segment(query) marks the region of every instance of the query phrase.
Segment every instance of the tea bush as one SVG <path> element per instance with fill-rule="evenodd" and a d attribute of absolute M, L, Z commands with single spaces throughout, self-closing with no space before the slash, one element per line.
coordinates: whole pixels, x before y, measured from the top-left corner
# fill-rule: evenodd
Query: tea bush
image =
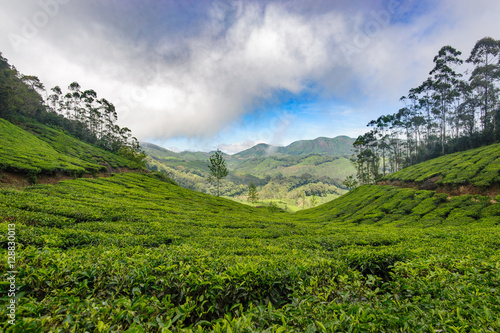
<path fill-rule="evenodd" d="M 16 260 L 18 305 L 15 326 L 6 322 L 7 307 L 0 307 L 1 329 L 7 332 L 126 332 L 396 332 L 405 331 L 482 332 L 500 330 L 499 204 L 486 197 L 472 195 L 450 198 L 443 194 L 384 186 L 362 186 L 329 203 L 293 214 L 241 205 L 232 201 L 187 190 L 149 175 L 127 173 L 106 178 L 67 180 L 54 185 L 39 185 L 20 190 L 5 189 L 0 191 L 0 240 L 2 255 L 7 256 L 7 224 L 15 222 L 18 247 Z M 0 285 L 7 289 L 5 277 Z M 2 301 L 9 300 L 3 292 Z"/>
<path fill-rule="evenodd" d="M 387 176 L 383 179 L 388 180 L 397 180 L 405 182 L 411 182 L 422 183 L 427 180 L 434 177 L 439 177 L 437 184 L 454 186 L 471 184 L 478 187 L 489 187 L 500 182 L 500 144 L 494 144 L 485 147 L 447 155 L 409 167 Z"/>

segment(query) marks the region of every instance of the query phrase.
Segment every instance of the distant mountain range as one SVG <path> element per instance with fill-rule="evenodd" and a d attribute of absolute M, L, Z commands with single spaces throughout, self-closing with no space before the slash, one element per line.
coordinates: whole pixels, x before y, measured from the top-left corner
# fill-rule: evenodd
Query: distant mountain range
<path fill-rule="evenodd" d="M 285 147 L 279 146 L 274 146 L 266 144 L 260 144 L 234 155 L 235 158 L 252 158 L 266 156 L 280 155 L 303 156 L 312 154 L 316 154 L 328 156 L 352 155 L 351 147 L 355 139 L 345 136 L 337 136 L 339 137 L 332 138 L 320 137 L 313 140 L 304 140 L 296 141 Z"/>
<path fill-rule="evenodd" d="M 230 160 L 237 159 L 247 159 L 260 157 L 281 155 L 298 156 L 304 156 L 314 154 L 329 156 L 333 156 L 352 155 L 352 145 L 355 139 L 345 136 L 340 136 L 333 138 L 319 137 L 313 140 L 304 140 L 296 141 L 285 147 L 281 146 L 275 146 L 262 143 L 254 146 L 248 149 L 233 155 L 226 155 L 226 159 Z M 150 143 L 142 143 L 141 145 L 148 155 L 163 159 L 177 159 L 186 161 L 207 160 L 211 153 L 201 152 L 190 152 L 186 151 L 177 153 Z"/>
<path fill-rule="evenodd" d="M 346 177 L 355 173 L 354 165 L 349 161 L 353 139 L 346 136 L 341 136 L 334 138 L 326 138 L 322 137 L 312 140 L 303 140 L 294 142 L 285 147 L 260 144 L 236 154 L 224 156 L 230 173 L 223 183 L 222 194 L 231 197 L 245 195 L 248 185 L 252 182 L 257 186 L 263 197 L 271 198 L 277 195 L 281 198 L 295 198 L 302 193 L 316 193 L 326 200 L 327 196 L 341 193 L 342 182 Z M 149 169 L 167 172 L 177 182 L 184 187 L 207 193 L 213 193 L 213 185 L 207 182 L 209 171 L 207 162 L 212 152 L 174 152 L 150 143 L 142 143 L 142 147 L 148 156 L 147 163 Z"/>

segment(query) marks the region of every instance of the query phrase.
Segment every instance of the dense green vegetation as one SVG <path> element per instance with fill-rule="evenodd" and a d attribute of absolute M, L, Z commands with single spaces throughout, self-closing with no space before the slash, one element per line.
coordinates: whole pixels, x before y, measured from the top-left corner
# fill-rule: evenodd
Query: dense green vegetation
<path fill-rule="evenodd" d="M 46 142 L 51 145 L 54 149 L 60 153 L 80 159 L 88 162 L 95 163 L 105 167 L 115 169 L 124 168 L 137 169 L 142 167 L 142 162 L 131 159 L 128 159 L 124 156 L 105 150 L 100 147 L 83 142 L 73 137 L 58 129 L 51 128 L 36 122 L 29 122 L 27 123 L 21 124 L 26 130 L 36 135 L 41 140 Z"/>
<path fill-rule="evenodd" d="M 71 83 L 68 87 L 68 91 L 65 95 L 59 85 L 51 89 L 52 94 L 48 95 L 42 82 L 35 76 L 22 74 L 4 58 L 0 51 L 0 118 L 14 122 L 25 123 L 26 119 L 35 120 L 40 123 L 58 128 L 87 143 L 98 146 L 104 149 L 121 155 L 137 164 L 141 164 L 145 158 L 135 137 L 133 137 L 130 129 L 126 127 L 121 128 L 116 124 L 118 118 L 116 110 L 113 104 L 104 98 L 98 98 L 96 93 L 93 89 L 83 90 L 77 82 Z M 47 96 L 47 100 L 42 99 L 42 95 Z"/>
<path fill-rule="evenodd" d="M 63 174 L 71 176 L 81 176 L 86 173 L 93 174 L 100 172 L 105 172 L 110 168 L 141 168 L 140 164 L 120 156 L 75 139 L 64 133 L 60 130 L 56 130 L 32 121 L 22 124 L 25 130 L 3 119 L 0 119 L 0 170 L 21 174 L 28 174 L 35 183 L 37 175 L 48 175 Z"/>
<path fill-rule="evenodd" d="M 418 191 L 411 189 L 402 189 L 390 186 L 366 185 L 357 188 L 338 199 L 323 205 L 321 210 L 309 210 L 298 213 L 297 217 L 314 221 L 315 219 L 324 220 L 330 220 L 352 224 L 384 225 L 394 223 L 398 226 L 432 226 L 441 225 L 446 226 L 466 224 L 476 222 L 482 225 L 495 225 L 500 224 L 500 206 L 491 202 L 491 198 L 478 195 L 466 195 L 448 198 L 448 194 L 422 190 Z"/>
<path fill-rule="evenodd" d="M 496 184 L 500 184 L 500 143 L 491 145 L 476 149 L 444 156 L 406 168 L 384 178 L 388 180 L 397 180 L 405 182 L 412 182 L 421 183 L 433 177 L 438 177 L 437 185 L 462 185 L 471 184 L 478 187 L 488 188 Z"/>
<path fill-rule="evenodd" d="M 326 202 L 345 192 L 343 182 L 347 176 L 354 173 L 354 167 L 346 157 L 340 156 L 326 156 L 315 154 L 305 154 L 298 156 L 279 154 L 267 156 L 261 156 L 255 153 L 255 147 L 244 152 L 243 156 L 239 154 L 233 155 L 223 155 L 230 170 L 228 177 L 220 182 L 220 193 L 224 196 L 243 203 L 248 202 L 246 196 L 249 183 L 254 183 L 258 190 L 261 204 L 276 203 L 281 208 L 293 211 L 299 208 L 304 208 L 313 196 L 317 196 L 320 203 Z M 150 170 L 165 172 L 181 186 L 208 194 L 217 194 L 217 187 L 208 182 L 209 172 L 207 165 L 209 154 L 201 153 L 175 153 L 163 148 L 150 144 L 143 144 L 145 151 L 148 155 L 147 164 Z M 348 141 L 346 137 L 340 137 L 332 140 L 344 139 Z"/>
<path fill-rule="evenodd" d="M 296 214 L 283 213 L 272 208 L 254 208 L 186 189 L 160 180 L 153 174 L 116 174 L 109 178 L 68 180 L 54 185 L 38 185 L 21 190 L 0 190 L 1 243 L 6 244 L 7 223 L 15 223 L 18 243 L 16 266 L 19 289 L 19 303 L 16 326 L 9 326 L 5 319 L 7 308 L 0 308 L 1 327 L 8 332 L 48 331 L 131 332 L 330 332 L 363 331 L 375 332 L 418 331 L 474 332 L 500 330 L 500 271 L 499 266 L 500 206 L 487 197 L 467 196 L 448 199 L 446 195 L 387 186 L 362 186 L 328 204 Z"/>
<path fill-rule="evenodd" d="M 467 59 L 462 59 L 462 53 L 450 46 L 443 46 L 433 60 L 435 66 L 429 73 L 429 78 L 418 87 L 410 89 L 408 95 L 401 98 L 405 106 L 393 114 L 383 115 L 367 124 L 373 128 L 367 133 L 358 137 L 354 144 L 355 154 L 353 161 L 356 166 L 358 179 L 362 183 L 371 183 L 382 176 L 398 171 L 407 166 L 447 154 L 479 147 L 497 142 L 500 138 L 499 124 L 500 111 L 500 41 L 488 36 L 476 42 Z M 459 66 L 464 64 L 464 60 L 467 66 L 461 73 Z"/>
<path fill-rule="evenodd" d="M 320 137 L 313 140 L 302 140 L 296 141 L 285 147 L 279 146 L 274 146 L 262 143 L 243 151 L 233 155 L 234 159 L 243 159 L 278 155 L 301 156 L 314 154 L 328 156 L 334 156 L 351 155 L 351 146 L 355 140 L 346 136 L 339 136 L 335 138 L 330 138 Z"/>
<path fill-rule="evenodd" d="M 30 174 L 35 176 L 40 173 L 46 173 L 51 174 L 59 172 L 66 173 L 72 175 L 82 175 L 86 172 L 95 173 L 104 167 L 86 162 L 79 159 L 65 155 L 57 151 L 49 144 L 41 140 L 36 136 L 27 132 L 3 119 L 0 119 L 0 169 L 13 172 Z"/>
<path fill-rule="evenodd" d="M 2 261 L 1 297 L 3 305 L 17 299 L 15 324 L 9 324 L 7 306 L 0 307 L 0 332 L 403 332 L 500 332 L 500 196 L 498 192 L 500 144 L 435 159 L 388 176 L 388 180 L 422 182 L 434 177 L 447 186 L 470 184 L 490 190 L 489 196 L 467 195 L 451 197 L 446 193 L 378 185 L 363 185 L 326 204 L 292 214 L 279 209 L 275 200 L 305 208 L 342 194 L 340 172 L 347 160 L 339 156 L 325 156 L 323 149 L 332 142 L 298 142 L 288 154 L 267 155 L 265 146 L 258 147 L 261 156 L 241 155 L 227 158 L 231 173 L 221 184 L 221 192 L 245 201 L 249 183 L 255 183 L 260 202 L 270 202 L 269 206 L 257 208 L 183 188 L 173 180 L 206 192 L 208 168 L 205 153 L 173 153 L 163 150 L 148 158 L 149 167 L 163 172 L 110 174 L 105 178 L 82 178 L 62 181 L 54 185 L 35 185 L 24 188 L 0 187 L 0 255 L 4 258 L 15 256 L 15 262 Z M 80 91 L 79 84 L 70 85 L 71 95 L 54 88 L 47 105 L 36 91 L 44 89 L 36 77 L 21 75 L 0 56 L 0 116 L 18 124 L 0 118 L 0 170 L 29 175 L 35 184 L 37 174 L 64 174 L 72 176 L 141 166 L 142 156 L 135 141 L 106 122 L 99 110 L 104 105 L 112 118 L 112 105 L 97 99 L 94 91 Z M 355 145 L 364 150 L 362 169 L 378 177 L 380 158 L 386 172 L 385 158 L 399 168 L 412 159 L 414 144 L 395 137 L 397 154 L 391 157 L 386 146 L 373 146 L 369 135 Z M 487 87 L 479 108 L 484 133 L 496 133 L 496 120 L 491 103 L 491 81 L 474 87 L 476 95 Z M 444 117 L 453 100 L 444 99 L 450 88 L 440 81 L 436 88 L 436 119 L 443 119 L 441 144 L 447 140 Z M 107 146 L 110 133 L 124 134 L 122 147 Z M 15 296 L 8 296 L 12 283 L 6 278 L 15 273 Z M 406 162 L 400 160 L 402 152 L 408 154 Z M 454 51 L 447 47 L 439 57 Z M 434 73 L 442 72 L 442 62 Z M 83 135 L 87 143 L 75 139 Z"/>

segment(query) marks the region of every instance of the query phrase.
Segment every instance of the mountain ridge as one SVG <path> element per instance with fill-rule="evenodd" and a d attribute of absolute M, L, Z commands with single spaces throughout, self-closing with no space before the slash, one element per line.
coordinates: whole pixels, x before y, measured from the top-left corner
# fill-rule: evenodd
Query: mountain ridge
<path fill-rule="evenodd" d="M 333 138 L 323 137 L 319 137 L 315 139 L 307 140 L 301 140 L 295 141 L 286 146 L 277 146 L 264 143 L 257 144 L 252 147 L 231 155 L 224 153 L 225 157 L 229 160 L 234 159 L 242 159 L 278 155 L 283 155 L 302 156 L 314 154 L 329 156 L 334 156 L 351 155 L 352 143 L 356 140 L 345 135 L 341 135 Z M 212 152 L 188 151 L 175 152 L 152 143 L 146 142 L 140 144 L 146 152 L 154 150 L 161 153 L 161 157 L 166 158 L 176 158 L 188 161 L 203 159 L 207 159 Z"/>

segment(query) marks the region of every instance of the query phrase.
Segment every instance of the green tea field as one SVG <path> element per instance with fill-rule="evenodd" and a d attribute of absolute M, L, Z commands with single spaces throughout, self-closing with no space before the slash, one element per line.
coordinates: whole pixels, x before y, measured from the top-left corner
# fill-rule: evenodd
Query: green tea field
<path fill-rule="evenodd" d="M 487 188 L 494 184 L 500 184 L 500 157 L 498 153 L 500 147 L 500 143 L 491 145 L 476 149 L 444 156 L 409 167 L 385 177 L 386 180 L 395 180 L 405 182 L 409 182 L 422 183 L 430 179 L 434 178 L 437 185 L 451 186 L 466 185 L 471 185 L 481 188 Z"/>
<path fill-rule="evenodd" d="M 39 175 L 52 175 L 61 174 L 71 176 L 82 176 L 86 174 L 96 174 L 100 172 L 106 172 L 109 168 L 113 169 L 126 168 L 139 168 L 136 164 L 122 157 L 78 140 L 66 134 L 60 130 L 56 130 L 36 122 L 25 123 L 23 128 L 15 125 L 3 119 L 0 119 L 0 171 L 12 172 L 17 174 L 28 175 L 34 183 Z"/>
<path fill-rule="evenodd" d="M 255 208 L 185 189 L 159 179 L 153 174 L 146 175 L 129 173 L 106 178 L 67 180 L 54 185 L 38 185 L 19 190 L 4 188 L 0 193 L 0 203 L 2 256 L 6 257 L 8 224 L 15 224 L 17 246 L 15 263 L 18 303 L 15 326 L 7 323 L 8 307 L 0 307 L 1 329 L 7 332 L 494 332 L 500 330 L 500 205 L 488 197 L 468 196 L 453 198 L 430 191 L 418 191 L 387 186 L 363 186 L 327 204 L 294 214 L 266 208 Z M 2 288 L 7 291 L 8 283 L 3 281 Z M 10 270 L 4 260 L 4 271 Z"/>
<path fill-rule="evenodd" d="M 162 1 L 38 1 L 2 1 L 0 26 L 8 42 L 1 42 L 0 64 L 0 333 L 500 333 L 500 38 L 492 34 L 500 30 L 500 1 L 303 1 L 254 0 Z"/>

